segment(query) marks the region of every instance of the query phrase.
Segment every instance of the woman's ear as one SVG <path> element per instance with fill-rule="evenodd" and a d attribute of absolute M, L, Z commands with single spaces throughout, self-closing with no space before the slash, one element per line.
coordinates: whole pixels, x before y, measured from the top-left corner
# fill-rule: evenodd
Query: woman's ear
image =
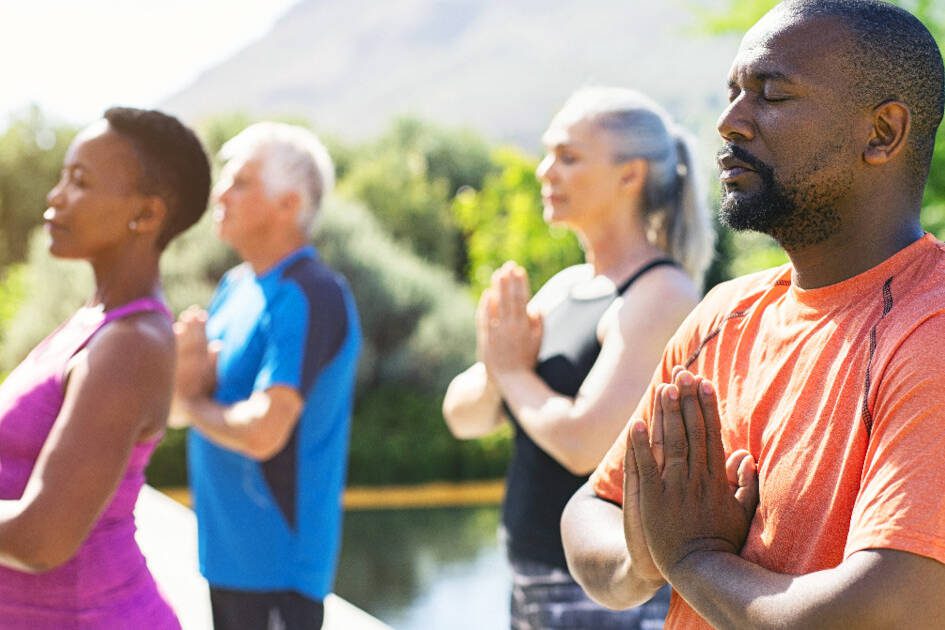
<path fill-rule="evenodd" d="M 620 186 L 630 192 L 635 194 L 643 190 L 648 174 L 649 164 L 644 158 L 635 158 L 620 164 Z"/>
<path fill-rule="evenodd" d="M 891 100 L 885 102 L 873 109 L 871 120 L 872 124 L 871 131 L 867 146 L 863 154 L 866 163 L 875 166 L 879 166 L 887 163 L 901 153 L 907 142 L 911 128 L 911 113 L 908 106 L 900 101 Z"/>
<path fill-rule="evenodd" d="M 142 198 L 142 202 L 129 224 L 129 229 L 137 234 L 159 233 L 163 227 L 168 214 L 167 207 L 163 198 L 157 195 L 149 195 Z"/>

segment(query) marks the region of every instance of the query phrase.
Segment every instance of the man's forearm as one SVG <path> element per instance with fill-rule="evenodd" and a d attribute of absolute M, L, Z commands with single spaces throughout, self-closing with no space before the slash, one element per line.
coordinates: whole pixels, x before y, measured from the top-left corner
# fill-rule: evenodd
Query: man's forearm
<path fill-rule="evenodd" d="M 562 516 L 561 531 L 569 568 L 575 579 L 595 601 L 611 609 L 624 609 L 639 605 L 650 599 L 665 582 L 661 580 L 648 580 L 636 575 L 623 535 L 622 513 L 620 508 L 593 495 L 585 485 L 575 494 L 567 505 Z"/>
<path fill-rule="evenodd" d="M 251 404 L 249 400 L 232 406 L 224 406 L 209 398 L 201 397 L 179 401 L 175 406 L 175 413 L 183 414 L 187 419 L 189 424 L 215 443 L 226 448 L 249 455 L 253 446 L 254 436 L 249 414 L 238 412 L 238 406 Z M 245 420 L 239 421 L 241 417 Z"/>
<path fill-rule="evenodd" d="M 868 551 L 855 554 L 833 569 L 798 576 L 775 573 L 729 552 L 703 551 L 690 554 L 674 568 L 668 571 L 670 583 L 700 615 L 717 628 L 838 628 L 937 627 L 937 622 L 914 606 L 900 605 L 916 587 L 907 585 L 908 579 L 896 579 L 897 570 L 890 570 L 887 551 Z M 901 574 L 922 573 L 903 569 Z"/>

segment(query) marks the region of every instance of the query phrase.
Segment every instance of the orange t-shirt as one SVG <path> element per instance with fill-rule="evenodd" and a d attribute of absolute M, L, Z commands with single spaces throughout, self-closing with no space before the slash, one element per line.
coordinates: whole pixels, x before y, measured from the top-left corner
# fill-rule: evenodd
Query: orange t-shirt
<path fill-rule="evenodd" d="M 669 380 L 674 365 L 683 365 L 715 382 L 720 403 L 723 440 L 727 452 L 746 447 L 758 462 L 760 501 L 740 556 L 777 573 L 799 575 L 834 567 L 857 550 L 886 547 L 945 561 L 945 458 L 942 454 L 945 432 L 945 245 L 928 234 L 876 267 L 837 284 L 805 291 L 793 284 L 790 265 L 736 279 L 714 288 L 681 326 L 668 345 L 651 384 L 633 416 L 649 421 L 655 385 Z M 598 496 L 622 504 L 623 460 L 626 442 L 626 428 L 590 479 Z M 705 628 L 709 625 L 674 592 L 666 628 Z"/>

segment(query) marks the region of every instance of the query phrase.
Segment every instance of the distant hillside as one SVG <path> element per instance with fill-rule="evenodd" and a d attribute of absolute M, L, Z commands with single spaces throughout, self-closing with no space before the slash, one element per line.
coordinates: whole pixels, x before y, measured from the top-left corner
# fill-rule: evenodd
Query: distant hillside
<path fill-rule="evenodd" d="M 318 129 L 352 140 L 376 135 L 395 114 L 408 113 L 447 124 L 472 127 L 494 140 L 509 141 L 534 151 L 548 119 L 571 91 L 584 84 L 615 84 L 638 88 L 665 104 L 674 114 L 696 128 L 703 140 L 712 143 L 713 123 L 723 104 L 725 75 L 737 45 L 736 39 L 714 39 L 695 34 L 682 1 L 636 0 L 301 0 L 262 38 L 198 78 L 191 86 L 168 99 L 163 106 L 193 120 L 215 113 L 239 110 L 254 115 L 293 114 L 309 118 Z"/>

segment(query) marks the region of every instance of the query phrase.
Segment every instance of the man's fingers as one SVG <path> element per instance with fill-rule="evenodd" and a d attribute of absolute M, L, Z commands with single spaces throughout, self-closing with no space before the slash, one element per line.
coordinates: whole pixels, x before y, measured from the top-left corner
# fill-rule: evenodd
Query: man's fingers
<path fill-rule="evenodd" d="M 664 386 L 660 400 L 662 411 L 664 462 L 664 478 L 672 478 L 678 481 L 688 478 L 688 443 L 680 407 L 679 390 L 674 384 Z"/>
<path fill-rule="evenodd" d="M 738 478 L 738 489 L 735 495 L 736 498 L 749 518 L 753 517 L 757 507 L 759 499 L 759 489 L 756 463 L 753 457 L 749 456 L 743 459 L 738 469 L 737 480 Z"/>
<path fill-rule="evenodd" d="M 624 463 L 623 504 L 622 509 L 625 540 L 627 548 L 634 563 L 645 557 L 649 557 L 649 553 L 644 532 L 640 508 L 640 481 L 632 441 L 633 428 L 637 421 L 632 419 L 628 431 Z"/>
<path fill-rule="evenodd" d="M 738 488 L 738 469 L 745 457 L 751 457 L 750 453 L 745 449 L 738 449 L 729 455 L 725 463 L 725 470 L 728 483 L 733 487 Z"/>
<path fill-rule="evenodd" d="M 702 379 L 685 370 L 677 372 L 675 383 L 679 390 L 681 414 L 685 430 L 688 448 L 688 462 L 690 474 L 696 474 L 706 468 L 706 433 L 702 410 L 697 390 L 699 383 Z"/>
<path fill-rule="evenodd" d="M 650 433 L 650 440 L 651 450 L 658 468 L 662 470 L 665 463 L 663 427 L 663 414 L 661 400 L 663 389 L 667 386 L 664 384 L 658 384 L 654 394 L 654 400 L 651 418 Z"/>
<path fill-rule="evenodd" d="M 625 522 L 626 520 L 626 515 L 631 503 L 635 503 L 638 499 L 639 489 L 639 480 L 636 462 L 633 449 L 632 438 L 633 427 L 637 420 L 631 420 L 628 430 L 626 448 L 624 458 L 624 479 L 623 484 L 624 502 Z"/>
<path fill-rule="evenodd" d="M 715 388 L 712 382 L 704 378 L 699 385 L 698 394 L 705 428 L 706 458 L 708 470 L 714 475 L 719 475 L 726 465 L 723 443 L 721 435 L 721 424 L 718 406 L 718 401 Z"/>
<path fill-rule="evenodd" d="M 632 450 L 634 462 L 630 462 L 628 457 L 624 465 L 628 467 L 632 464 L 635 466 L 637 474 L 636 482 L 639 488 L 638 493 L 642 496 L 646 493 L 647 489 L 651 489 L 653 485 L 659 481 L 660 473 L 650 449 L 648 431 L 645 423 L 640 420 L 632 420 L 629 432 L 630 447 L 628 451 Z"/>
<path fill-rule="evenodd" d="M 726 470 L 730 483 L 734 478 L 735 498 L 742 507 L 749 519 L 753 517 L 759 499 L 758 480 L 755 460 L 746 450 L 738 450 L 729 456 L 726 466 Z M 731 469 L 732 473 L 728 474 Z"/>

